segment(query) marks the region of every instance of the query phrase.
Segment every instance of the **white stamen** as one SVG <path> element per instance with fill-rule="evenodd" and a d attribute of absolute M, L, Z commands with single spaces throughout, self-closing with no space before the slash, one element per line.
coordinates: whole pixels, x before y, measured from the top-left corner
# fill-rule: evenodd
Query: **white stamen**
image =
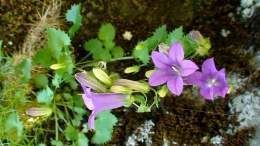
<path fill-rule="evenodd" d="M 177 73 L 179 76 L 181 72 L 180 71 L 178 68 L 179 67 L 173 66 L 172 65 L 172 69 L 176 72 L 174 73 Z"/>
<path fill-rule="evenodd" d="M 214 78 L 212 78 L 208 80 L 207 83 L 208 87 L 216 86 L 218 84 L 216 79 Z"/>

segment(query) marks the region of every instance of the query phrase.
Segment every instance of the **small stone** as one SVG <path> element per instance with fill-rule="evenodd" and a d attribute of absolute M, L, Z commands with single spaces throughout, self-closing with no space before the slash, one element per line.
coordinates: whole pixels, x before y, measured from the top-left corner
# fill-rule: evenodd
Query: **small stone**
<path fill-rule="evenodd" d="M 130 41 L 131 40 L 133 36 L 131 32 L 129 31 L 125 31 L 122 36 L 123 36 L 124 39 Z"/>

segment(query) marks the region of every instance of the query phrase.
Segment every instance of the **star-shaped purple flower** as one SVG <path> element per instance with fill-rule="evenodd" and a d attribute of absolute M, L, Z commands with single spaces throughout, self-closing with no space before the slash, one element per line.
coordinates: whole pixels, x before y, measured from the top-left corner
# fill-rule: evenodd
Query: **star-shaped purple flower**
<path fill-rule="evenodd" d="M 195 72 L 198 68 L 196 64 L 190 60 L 185 60 L 184 57 L 184 52 L 183 48 L 181 44 L 177 42 L 173 44 L 169 50 L 169 53 L 167 54 L 155 51 L 153 51 L 151 56 L 154 64 L 157 69 L 151 76 L 149 79 L 149 84 L 152 86 L 156 86 L 161 85 L 167 83 L 167 85 L 169 89 L 172 93 L 176 95 L 180 95 L 182 92 L 184 83 L 182 78 L 190 75 Z"/>
<path fill-rule="evenodd" d="M 84 78 L 83 77 L 81 73 L 75 74 L 76 78 L 81 85 L 82 89 L 83 89 L 84 93 L 82 96 L 83 99 L 85 104 L 89 110 L 92 110 L 92 112 L 90 116 L 89 115 L 88 124 L 90 129 L 95 129 L 95 118 L 97 114 L 97 113 L 101 112 L 105 110 L 113 109 L 124 106 L 125 102 L 125 100 L 127 97 L 126 95 L 117 93 L 95 93 L 91 91 L 91 89 Z"/>
<path fill-rule="evenodd" d="M 226 70 L 222 69 L 218 71 L 215 66 L 214 60 L 215 59 L 211 58 L 204 61 L 202 67 L 202 72 L 196 72 L 188 77 L 187 78 L 188 82 L 192 84 L 194 84 L 200 87 L 200 93 L 205 99 L 210 100 L 215 100 L 213 99 L 217 96 L 220 96 L 225 97 L 226 93 L 227 93 L 229 88 L 226 79 L 225 75 L 225 71 Z"/>

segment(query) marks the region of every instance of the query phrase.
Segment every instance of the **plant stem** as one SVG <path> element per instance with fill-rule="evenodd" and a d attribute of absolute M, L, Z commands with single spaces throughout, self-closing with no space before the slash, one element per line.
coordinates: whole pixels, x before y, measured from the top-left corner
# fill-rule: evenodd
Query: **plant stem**
<path fill-rule="evenodd" d="M 55 99 L 54 102 L 54 111 L 55 125 L 55 140 L 58 141 L 59 135 L 58 128 L 59 128 L 57 114 L 57 109 Z"/>
<path fill-rule="evenodd" d="M 127 56 L 125 57 L 124 57 L 112 59 L 106 63 L 112 62 L 126 60 L 131 60 L 135 58 L 132 56 Z"/>

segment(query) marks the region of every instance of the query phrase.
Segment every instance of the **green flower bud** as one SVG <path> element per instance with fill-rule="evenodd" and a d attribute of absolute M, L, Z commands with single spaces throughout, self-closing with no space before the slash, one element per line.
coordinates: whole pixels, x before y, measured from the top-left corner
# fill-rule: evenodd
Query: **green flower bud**
<path fill-rule="evenodd" d="M 135 102 L 135 98 L 134 97 L 130 95 L 130 96 L 127 97 L 125 101 L 125 107 L 129 107 Z"/>
<path fill-rule="evenodd" d="M 159 97 L 163 97 L 162 98 L 166 96 L 168 92 L 168 89 L 166 85 L 165 85 L 163 86 L 162 86 L 160 90 L 158 92 Z"/>
<path fill-rule="evenodd" d="M 128 74 L 131 73 L 135 73 L 139 72 L 140 68 L 140 66 L 134 65 L 136 66 L 127 67 L 124 71 L 124 73 Z"/>
<path fill-rule="evenodd" d="M 151 75 L 156 71 L 154 70 L 150 70 L 145 72 L 145 76 L 148 78 L 152 76 Z"/>
<path fill-rule="evenodd" d="M 97 68 L 93 68 L 93 71 L 92 69 L 94 76 L 95 74 L 95 77 L 103 83 L 109 86 L 113 85 L 112 84 L 111 78 L 101 69 Z"/>
<path fill-rule="evenodd" d="M 145 93 L 149 92 L 150 88 L 148 84 L 147 83 L 143 83 L 136 81 L 129 80 L 125 79 L 118 79 L 115 83 L 115 85 L 124 86 L 136 91 L 143 92 L 141 93 Z"/>
<path fill-rule="evenodd" d="M 63 68 L 65 68 L 65 65 L 63 64 L 54 64 L 50 66 L 51 69 L 56 70 Z"/>
<path fill-rule="evenodd" d="M 31 108 L 30 108 L 26 110 L 26 114 L 33 117 L 45 116 L 46 117 L 51 115 L 52 113 L 52 109 L 48 107 L 33 107 Z"/>
<path fill-rule="evenodd" d="M 196 53 L 200 55 L 201 56 L 207 55 L 210 48 L 211 48 L 211 44 L 209 39 L 208 38 L 204 38 L 199 31 L 193 31 L 189 32 L 189 35 L 190 39 L 197 43 L 198 47 L 196 49 Z"/>
<path fill-rule="evenodd" d="M 115 85 L 111 87 L 110 90 L 111 92 L 116 93 L 120 93 L 129 94 L 133 91 L 132 90 L 126 87 L 117 85 Z"/>

